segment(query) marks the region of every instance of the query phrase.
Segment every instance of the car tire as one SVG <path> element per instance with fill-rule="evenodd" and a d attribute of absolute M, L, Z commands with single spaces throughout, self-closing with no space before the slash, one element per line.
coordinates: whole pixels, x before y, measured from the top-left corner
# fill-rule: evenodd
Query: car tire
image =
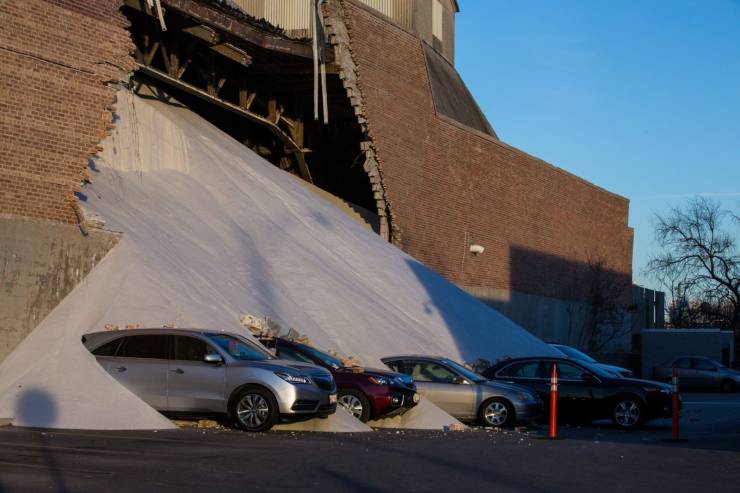
<path fill-rule="evenodd" d="M 731 380 L 727 379 L 727 380 L 722 381 L 721 386 L 720 388 L 722 392 L 727 393 L 731 393 L 735 392 L 737 388 L 735 382 Z"/>
<path fill-rule="evenodd" d="M 356 418 L 365 424 L 370 418 L 371 413 L 370 402 L 364 393 L 354 390 L 339 390 L 336 403 L 342 406 Z"/>
<path fill-rule="evenodd" d="M 277 401 L 271 392 L 263 387 L 255 386 L 246 386 L 239 390 L 235 397 L 231 400 L 230 413 L 237 427 L 243 431 L 254 432 L 262 432 L 270 429 L 279 421 L 279 409 Z"/>
<path fill-rule="evenodd" d="M 618 428 L 625 429 L 635 429 L 641 427 L 647 421 L 646 416 L 646 407 L 639 397 L 632 395 L 623 395 L 615 399 L 612 409 L 612 421 Z"/>
<path fill-rule="evenodd" d="M 480 407 L 478 413 L 478 422 L 481 426 L 488 427 L 510 427 L 514 425 L 516 421 L 515 411 L 513 406 L 507 399 L 496 397 L 484 401 Z"/>

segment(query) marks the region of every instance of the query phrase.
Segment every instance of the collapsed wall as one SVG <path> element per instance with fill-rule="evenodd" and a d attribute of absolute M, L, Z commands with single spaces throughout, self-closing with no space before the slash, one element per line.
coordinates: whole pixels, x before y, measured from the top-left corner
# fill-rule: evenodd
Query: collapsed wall
<path fill-rule="evenodd" d="M 415 35 L 388 21 L 374 10 L 354 0 L 341 0 L 363 106 L 363 113 L 382 173 L 386 198 L 394 214 L 394 225 L 399 229 L 398 245 L 406 252 L 540 336 L 566 341 L 579 327 L 586 310 L 588 276 L 592 262 L 601 259 L 615 277 L 630 286 L 633 232 L 628 226 L 628 201 L 500 141 L 494 132 L 458 111 L 466 100 L 471 107 L 468 116 L 475 115 L 477 107 L 451 65 Z M 477 255 L 470 252 L 470 245 L 483 245 L 485 252 Z M 435 84 L 435 78 L 444 77 L 458 85 Z"/>
<path fill-rule="evenodd" d="M 29 0 L 21 2 L 0 1 L 0 261 L 3 284 L 0 300 L 0 361 L 55 307 L 107 252 L 116 240 L 115 236 L 103 233 L 86 236 L 80 233 L 78 200 L 75 195 L 80 189 L 88 159 L 111 124 L 111 114 L 108 110 L 114 93 L 107 84 L 127 77 L 134 65 L 129 53 L 132 49 L 125 17 L 118 10 L 121 2 L 116 0 L 54 0 Z"/>
<path fill-rule="evenodd" d="M 93 183 L 84 189 L 86 210 L 105 219 L 107 228 L 124 233 L 118 245 L 0 366 L 0 416 L 13 416 L 22 423 L 38 422 L 20 419 L 28 413 L 25 401 L 51 403 L 54 417 L 42 416 L 53 427 L 161 427 L 160 416 L 149 412 L 108 376 L 78 341 L 83 333 L 104 329 L 105 324 L 192 327 L 247 332 L 238 324 L 241 313 L 260 314 L 308 335 L 317 346 L 359 357 L 366 365 L 381 366 L 380 357 L 403 353 L 439 354 L 462 360 L 553 353 L 548 346 L 388 243 L 295 180 L 178 103 L 144 99 L 121 90 L 117 104 L 117 126 L 103 146 L 101 158 L 92 165 Z M 118 407 L 115 413 L 106 412 L 112 402 Z M 139 422 L 125 416 L 128 408 Z"/>

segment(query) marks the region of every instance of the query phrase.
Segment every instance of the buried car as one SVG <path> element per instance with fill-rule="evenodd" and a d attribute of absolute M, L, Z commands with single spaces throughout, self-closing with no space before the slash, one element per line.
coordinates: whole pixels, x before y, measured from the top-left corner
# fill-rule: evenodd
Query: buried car
<path fill-rule="evenodd" d="M 558 385 L 558 415 L 568 419 L 587 420 L 611 418 L 618 427 L 626 429 L 637 428 L 654 418 L 671 416 L 671 387 L 658 382 L 620 377 L 593 364 L 568 358 L 550 357 L 509 358 L 495 364 L 483 372 L 484 377 L 494 380 L 510 382 L 526 386 L 537 392 L 545 400 L 549 400 L 552 365 L 557 365 Z"/>
<path fill-rule="evenodd" d="M 491 382 L 482 376 L 447 358 L 427 356 L 395 356 L 381 359 L 385 364 L 395 371 L 411 376 L 416 381 L 419 392 L 443 410 L 461 421 L 476 422 L 481 425 L 502 427 L 511 426 L 518 422 L 536 420 L 542 413 L 543 403 L 536 393 L 522 386 L 500 382 Z"/>
<path fill-rule="evenodd" d="M 132 329 L 86 334 L 81 340 L 106 371 L 120 383 L 157 410 L 169 415 L 184 416 L 209 415 L 228 415 L 238 427 L 246 431 L 266 431 L 281 420 L 285 421 L 328 416 L 336 411 L 336 384 L 330 372 L 315 365 L 278 360 L 257 344 L 237 335 L 222 332 L 188 329 Z"/>
<path fill-rule="evenodd" d="M 260 340 L 267 347 L 274 350 L 277 357 L 285 359 L 316 364 L 329 370 L 334 377 L 338 388 L 338 403 L 343 406 L 358 419 L 363 422 L 373 419 L 380 419 L 402 414 L 417 404 L 419 399 L 413 378 L 401 373 L 395 373 L 390 371 L 353 366 L 345 367 L 340 359 L 306 344 L 282 338 L 273 338 Z"/>

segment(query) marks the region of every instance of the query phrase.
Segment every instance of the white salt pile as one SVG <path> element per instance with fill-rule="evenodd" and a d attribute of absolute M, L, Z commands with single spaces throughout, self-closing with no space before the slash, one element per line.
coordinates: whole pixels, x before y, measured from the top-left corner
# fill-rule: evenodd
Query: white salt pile
<path fill-rule="evenodd" d="M 260 314 L 308 335 L 315 345 L 358 357 L 365 365 L 383 367 L 378 358 L 401 353 L 437 354 L 470 361 L 482 357 L 493 361 L 505 355 L 554 354 L 545 344 L 503 316 L 468 295 L 342 213 L 338 209 L 186 108 L 119 92 L 116 127 L 95 166 L 94 183 L 84 189 L 86 209 L 103 217 L 107 229 L 124 232 L 121 242 L 0 366 L 0 416 L 14 416 L 16 424 L 68 428 L 164 428 L 171 424 L 115 382 L 96 363 L 79 342 L 82 334 L 103 329 L 105 324 L 152 326 L 202 327 L 248 334 L 238 321 L 242 313 Z M 49 411 L 33 412 L 43 402 L 51 403 Z"/>

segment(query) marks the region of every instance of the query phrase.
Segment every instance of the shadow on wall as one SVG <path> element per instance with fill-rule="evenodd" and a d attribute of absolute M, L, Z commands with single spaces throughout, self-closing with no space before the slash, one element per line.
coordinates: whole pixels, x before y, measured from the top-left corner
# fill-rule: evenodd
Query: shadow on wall
<path fill-rule="evenodd" d="M 427 292 L 428 300 L 424 302 L 423 310 L 428 314 L 438 313 L 445 323 L 450 335 L 462 358 L 467 362 L 472 362 L 480 358 L 500 358 L 528 354 L 543 349 L 542 343 L 512 322 L 503 315 L 489 309 L 490 307 L 448 281 L 438 274 L 414 259 L 406 259 L 407 264 Z"/>
<path fill-rule="evenodd" d="M 629 335 L 625 333 L 630 322 L 628 311 L 631 302 L 630 293 L 631 275 L 614 270 L 604 256 L 597 254 L 590 255 L 587 261 L 577 261 L 526 248 L 514 246 L 510 248 L 510 289 L 489 289 L 477 287 L 469 287 L 469 292 L 545 341 L 554 341 L 585 348 L 589 329 L 595 316 L 601 320 L 612 319 L 619 336 L 603 349 L 618 347 L 626 350 L 630 349 Z"/>

